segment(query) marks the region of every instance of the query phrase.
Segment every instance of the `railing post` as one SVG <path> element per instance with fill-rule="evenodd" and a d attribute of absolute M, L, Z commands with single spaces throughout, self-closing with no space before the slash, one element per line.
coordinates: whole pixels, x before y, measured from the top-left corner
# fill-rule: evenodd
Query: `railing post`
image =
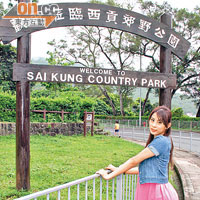
<path fill-rule="evenodd" d="M 102 200 L 102 177 L 100 177 L 100 200 Z"/>
<path fill-rule="evenodd" d="M 85 110 L 84 112 L 84 137 L 86 137 L 87 127 L 86 117 L 87 117 L 86 114 L 87 116 L 87 112 Z"/>
<path fill-rule="evenodd" d="M 94 136 L 94 117 L 95 113 L 96 112 L 92 111 L 92 116 L 91 129 L 91 136 Z"/>
<path fill-rule="evenodd" d="M 61 117 L 63 123 L 64 120 L 64 110 L 61 110 Z"/>
<path fill-rule="evenodd" d="M 192 132 L 190 132 L 190 153 L 192 150 Z"/>
<path fill-rule="evenodd" d="M 134 127 L 133 125 L 132 135 L 132 139 L 134 139 Z"/>
<path fill-rule="evenodd" d="M 116 180 L 117 178 L 116 192 L 116 200 L 122 200 L 122 177 L 123 175 L 122 174 L 118 176 L 117 176 Z"/>
<path fill-rule="evenodd" d="M 43 112 L 43 118 L 45 122 L 46 120 L 46 109 L 44 109 Z"/>
<path fill-rule="evenodd" d="M 181 131 L 179 131 L 179 148 L 180 150 L 181 140 Z"/>

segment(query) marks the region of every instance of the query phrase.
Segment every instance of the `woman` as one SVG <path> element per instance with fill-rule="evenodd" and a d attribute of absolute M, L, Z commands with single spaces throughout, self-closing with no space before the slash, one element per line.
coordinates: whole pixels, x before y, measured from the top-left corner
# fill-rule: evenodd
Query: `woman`
<path fill-rule="evenodd" d="M 157 106 L 151 113 L 149 117 L 149 126 L 150 132 L 149 137 L 146 144 L 145 149 L 135 156 L 131 158 L 117 168 L 110 164 L 106 169 L 110 169 L 113 173 L 108 174 L 106 170 L 102 169 L 97 172 L 99 174 L 105 179 L 108 180 L 113 178 L 118 175 L 123 173 L 132 174 L 139 174 L 138 180 L 135 197 L 135 200 L 178 200 L 178 196 L 175 190 L 172 185 L 168 182 L 168 178 L 169 162 L 173 166 L 172 160 L 173 148 L 173 144 L 172 140 L 170 136 L 171 132 L 171 113 L 170 109 L 165 106 Z M 135 167 L 139 164 L 139 168 Z"/>

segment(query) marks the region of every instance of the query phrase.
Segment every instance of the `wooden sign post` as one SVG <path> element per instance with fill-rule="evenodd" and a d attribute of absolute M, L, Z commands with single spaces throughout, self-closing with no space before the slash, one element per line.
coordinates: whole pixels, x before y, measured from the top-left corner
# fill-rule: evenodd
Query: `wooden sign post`
<path fill-rule="evenodd" d="M 84 136 L 86 136 L 87 130 L 87 126 L 90 126 L 91 128 L 91 136 L 95 135 L 94 134 L 94 113 L 96 112 L 92 111 L 94 112 L 90 112 L 84 111 Z"/>
<path fill-rule="evenodd" d="M 171 57 L 171 50 L 166 48 L 167 47 L 161 46 L 160 47 L 160 73 L 167 74 L 172 74 Z M 171 109 L 171 89 L 169 88 L 162 88 L 161 90 L 160 88 L 159 99 L 159 105 L 165 105 L 169 108 Z M 167 25 L 171 28 L 172 24 L 172 20 L 171 16 L 167 14 L 163 14 L 161 17 L 161 22 L 162 22 Z"/>
<path fill-rule="evenodd" d="M 29 190 L 30 188 L 30 89 L 29 82 L 27 81 L 17 81 L 16 86 L 16 188 L 19 190 L 23 189 L 25 190 Z M 30 63 L 31 53 L 30 55 L 31 44 L 30 46 L 31 39 L 29 34 L 27 34 L 17 39 L 17 61 L 20 63 Z M 19 0 L 19 2 L 21 1 L 23 0 Z M 29 2 L 28 0 L 25 2 Z"/>

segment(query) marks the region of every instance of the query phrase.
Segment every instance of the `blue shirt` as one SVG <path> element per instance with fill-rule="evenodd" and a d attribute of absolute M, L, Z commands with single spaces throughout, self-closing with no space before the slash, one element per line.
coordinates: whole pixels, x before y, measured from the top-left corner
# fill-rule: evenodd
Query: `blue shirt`
<path fill-rule="evenodd" d="M 170 137 L 165 136 L 161 135 L 157 135 L 153 140 L 148 146 L 149 149 L 156 155 L 150 158 L 146 159 L 139 164 L 139 170 L 140 184 L 149 183 L 162 183 L 160 184 L 168 183 L 168 166 L 170 157 L 171 143 Z"/>

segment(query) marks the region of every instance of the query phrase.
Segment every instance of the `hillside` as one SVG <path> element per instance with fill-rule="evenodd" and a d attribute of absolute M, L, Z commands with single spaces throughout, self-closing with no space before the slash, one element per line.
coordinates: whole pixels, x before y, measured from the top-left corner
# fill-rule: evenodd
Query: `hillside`
<path fill-rule="evenodd" d="M 191 99 L 182 99 L 180 98 L 181 94 L 180 93 L 176 93 L 173 98 L 172 101 L 172 109 L 175 108 L 181 107 L 183 109 L 184 113 L 185 114 L 190 113 L 195 116 L 196 116 L 197 109 L 195 105 L 192 101 Z M 157 102 L 157 103 L 159 102 L 159 98 L 157 95 L 156 97 L 154 93 L 151 93 L 149 97 L 150 102 L 153 104 Z M 137 88 L 134 93 L 134 99 L 139 97 L 139 88 Z M 147 89 L 146 88 L 142 88 L 142 98 L 145 98 Z"/>

